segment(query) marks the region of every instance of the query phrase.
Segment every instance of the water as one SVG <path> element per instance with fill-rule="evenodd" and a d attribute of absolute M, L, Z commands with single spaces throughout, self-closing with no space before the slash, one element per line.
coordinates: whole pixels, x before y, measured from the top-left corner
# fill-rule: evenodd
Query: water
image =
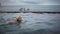
<path fill-rule="evenodd" d="M 19 11 L 20 8 L 25 8 L 27 12 L 28 7 L 30 10 L 31 11 L 42 11 L 46 12 L 44 11 L 51 12 L 59 12 L 60 10 L 60 5 L 21 5 L 19 6 L 2 6 L 0 9 L 3 11 Z"/>
<path fill-rule="evenodd" d="M 22 20 L 23 20 L 21 24 L 19 25 L 21 26 L 18 26 L 15 24 L 10 25 L 6 26 L 0 26 L 0 34 L 60 34 L 60 14 L 42 14 L 28 13 L 0 13 L 0 19 L 1 17 L 0 22 L 5 23 L 5 22 L 10 20 L 15 19 L 16 16 L 22 16 Z M 2 20 L 3 20 L 3 21 L 2 22 Z"/>

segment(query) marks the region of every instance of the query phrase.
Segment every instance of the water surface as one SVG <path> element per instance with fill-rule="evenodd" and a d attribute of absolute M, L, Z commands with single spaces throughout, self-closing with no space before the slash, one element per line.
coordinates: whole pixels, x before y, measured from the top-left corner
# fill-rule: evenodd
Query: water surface
<path fill-rule="evenodd" d="M 18 26 L 15 24 L 10 25 L 6 26 L 0 26 L 0 34 L 60 34 L 60 14 L 42 14 L 28 13 L 0 13 L 0 25 L 1 23 L 5 23 L 5 22 L 10 20 L 15 19 L 16 16 L 22 16 L 22 20 L 23 20 L 21 24 L 19 25 L 21 26 Z"/>

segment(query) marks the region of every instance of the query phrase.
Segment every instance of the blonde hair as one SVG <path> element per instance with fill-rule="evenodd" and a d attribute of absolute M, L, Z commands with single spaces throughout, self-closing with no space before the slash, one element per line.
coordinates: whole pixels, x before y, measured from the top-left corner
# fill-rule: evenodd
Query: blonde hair
<path fill-rule="evenodd" d="M 22 17 L 20 16 L 16 16 L 16 20 L 17 24 L 20 24 L 22 20 Z"/>

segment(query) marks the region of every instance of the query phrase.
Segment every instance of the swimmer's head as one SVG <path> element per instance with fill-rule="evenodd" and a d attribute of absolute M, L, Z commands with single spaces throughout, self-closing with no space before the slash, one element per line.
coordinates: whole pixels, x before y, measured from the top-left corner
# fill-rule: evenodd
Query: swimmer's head
<path fill-rule="evenodd" d="M 17 24 L 20 24 L 22 20 L 22 17 L 20 16 L 16 16 L 16 20 Z"/>
<path fill-rule="evenodd" d="M 16 16 L 17 21 L 18 20 L 21 19 L 21 16 Z"/>

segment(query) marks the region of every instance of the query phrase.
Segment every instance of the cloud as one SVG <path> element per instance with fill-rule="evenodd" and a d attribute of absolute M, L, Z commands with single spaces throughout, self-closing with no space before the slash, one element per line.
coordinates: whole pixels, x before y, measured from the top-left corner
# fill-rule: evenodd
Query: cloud
<path fill-rule="evenodd" d="M 34 2 L 26 1 L 23 3 L 32 4 L 40 4 L 38 2 Z"/>
<path fill-rule="evenodd" d="M 60 0 L 0 0 L 3 5 L 10 5 L 8 4 L 13 5 L 60 5 Z"/>

